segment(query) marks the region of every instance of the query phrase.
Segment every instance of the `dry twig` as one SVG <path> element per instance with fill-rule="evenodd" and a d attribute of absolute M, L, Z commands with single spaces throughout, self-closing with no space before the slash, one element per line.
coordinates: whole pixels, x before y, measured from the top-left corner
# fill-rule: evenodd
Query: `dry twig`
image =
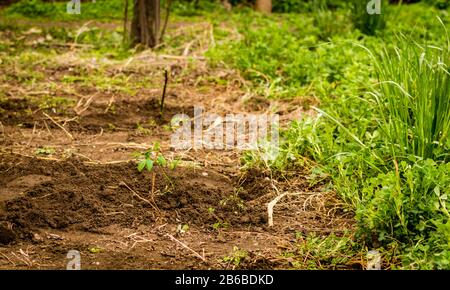
<path fill-rule="evenodd" d="M 72 140 L 74 140 L 74 139 L 73 135 L 68 132 L 64 127 L 54 120 L 54 119 L 44 112 L 43 111 L 44 116 L 45 116 L 50 120 L 56 125 L 64 131 L 68 137 Z"/>
<path fill-rule="evenodd" d="M 120 184 L 124 186 L 132 192 L 134 196 L 135 196 L 140 200 L 152 206 L 155 210 L 159 212 L 160 211 L 153 203 L 146 199 L 142 197 L 127 185 L 125 182 L 121 181 Z"/>
<path fill-rule="evenodd" d="M 193 254 L 204 262 L 206 262 L 206 259 L 197 252 L 192 249 L 182 242 L 177 239 L 171 235 L 169 234 L 164 235 L 168 237 L 172 240 L 178 243 L 185 248 L 193 253 Z"/>

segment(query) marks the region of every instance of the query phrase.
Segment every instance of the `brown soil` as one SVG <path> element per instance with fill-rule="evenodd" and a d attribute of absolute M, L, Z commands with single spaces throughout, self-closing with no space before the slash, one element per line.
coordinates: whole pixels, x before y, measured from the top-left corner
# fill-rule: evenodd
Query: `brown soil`
<path fill-rule="evenodd" d="M 191 168 L 179 167 L 174 170 L 155 168 L 154 174 L 137 172 L 135 164 L 131 162 L 119 164 L 98 165 L 86 164 L 78 159 L 55 161 L 4 154 L 1 158 L 0 175 L 1 196 L 0 219 L 0 250 L 9 260 L 0 261 L 0 268 L 60 268 L 64 266 L 66 253 L 73 248 L 82 252 L 84 268 L 217 268 L 228 267 L 220 260 L 231 252 L 234 245 L 250 252 L 242 268 L 284 268 L 286 262 L 276 261 L 279 251 L 291 248 L 295 232 L 305 230 L 296 226 L 294 219 L 286 220 L 288 211 L 299 212 L 296 205 L 283 204 L 275 213 L 275 228 L 266 227 L 266 202 L 270 200 L 270 182 L 258 172 L 253 171 L 244 175 L 223 174 L 211 169 L 195 170 Z M 301 224 L 306 228 L 326 222 L 317 214 L 312 216 L 303 215 Z M 167 234 L 174 236 L 205 257 L 206 262 L 201 261 L 168 237 Z M 190 229 L 183 234 L 176 230 L 178 226 L 188 224 Z M 235 188 L 242 188 L 238 195 L 240 199 L 236 198 Z M 341 218 L 340 225 L 344 226 L 348 221 Z M 215 223 L 220 223 L 219 228 L 213 229 Z M 94 248 L 101 252 L 92 253 Z"/>

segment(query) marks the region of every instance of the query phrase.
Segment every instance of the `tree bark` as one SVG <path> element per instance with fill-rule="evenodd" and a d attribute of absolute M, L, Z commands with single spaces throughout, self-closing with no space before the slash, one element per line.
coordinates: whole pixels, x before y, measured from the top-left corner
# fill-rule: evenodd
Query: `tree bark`
<path fill-rule="evenodd" d="M 271 13 L 272 11 L 272 1 L 270 0 L 256 0 L 255 5 L 255 10 L 260 12 L 267 13 Z"/>
<path fill-rule="evenodd" d="M 160 18 L 160 0 L 134 0 L 133 16 L 131 28 L 131 40 L 134 45 L 140 44 L 146 47 L 153 48 L 159 44 Z"/>

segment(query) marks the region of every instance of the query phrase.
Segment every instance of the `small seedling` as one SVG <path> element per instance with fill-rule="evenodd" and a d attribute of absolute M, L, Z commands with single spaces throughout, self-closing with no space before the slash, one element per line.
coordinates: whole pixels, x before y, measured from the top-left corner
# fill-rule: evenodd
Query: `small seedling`
<path fill-rule="evenodd" d="M 95 247 L 91 247 L 88 249 L 90 253 L 96 254 L 101 252 L 103 250 L 99 247 L 93 246 Z"/>
<path fill-rule="evenodd" d="M 225 222 L 215 214 L 215 208 L 211 207 L 210 206 L 207 210 L 209 215 L 210 215 L 216 219 L 216 221 L 212 226 L 212 227 L 214 230 L 218 230 L 222 228 L 226 228 L 229 226 L 228 223 Z"/>
<path fill-rule="evenodd" d="M 35 152 L 36 155 L 46 155 L 46 156 L 54 154 L 56 151 L 55 149 L 51 147 L 43 146 L 44 147 L 37 148 Z"/>
<path fill-rule="evenodd" d="M 170 170 L 174 170 L 177 166 L 179 164 L 180 160 L 171 160 L 173 161 L 169 162 L 168 166 Z"/>
<path fill-rule="evenodd" d="M 145 136 L 149 136 L 152 132 L 151 130 L 142 126 L 141 124 L 137 123 L 136 126 L 136 130 L 141 134 Z"/>
<path fill-rule="evenodd" d="M 171 132 L 175 130 L 171 127 L 172 126 L 165 124 L 167 125 L 163 125 L 162 127 L 164 131 Z"/>
<path fill-rule="evenodd" d="M 179 224 L 177 227 L 177 233 L 181 234 L 185 234 L 189 229 L 189 225 L 188 224 L 184 224 L 184 225 Z"/>
<path fill-rule="evenodd" d="M 234 246 L 233 249 L 233 253 L 230 254 L 232 255 L 226 256 L 221 260 L 229 264 L 233 264 L 235 269 L 235 267 L 239 267 L 240 263 L 248 256 L 248 252 L 246 250 L 240 249 L 236 246 Z"/>
<path fill-rule="evenodd" d="M 109 130 L 113 131 L 117 128 L 116 125 L 112 124 L 113 123 L 108 123 L 107 125 Z"/>
<path fill-rule="evenodd" d="M 160 151 L 160 148 L 159 143 L 155 143 L 152 148 L 149 149 L 142 153 L 138 153 L 137 156 L 141 159 L 138 163 L 137 168 L 139 172 L 141 172 L 145 169 L 147 169 L 147 171 L 152 171 L 154 165 L 156 160 L 160 160 L 161 163 L 161 159 L 159 155 Z"/>
<path fill-rule="evenodd" d="M 238 188 L 236 189 L 235 189 L 234 193 L 229 195 L 230 196 L 226 197 L 220 201 L 220 205 L 224 207 L 228 205 L 229 206 L 234 210 L 232 211 L 241 211 L 245 210 L 245 204 L 243 200 L 239 197 L 239 193 L 242 189 L 243 188 Z"/>
<path fill-rule="evenodd" d="M 152 171 L 155 164 L 156 165 L 162 167 L 167 167 L 172 170 L 174 170 L 179 162 L 179 160 L 171 160 L 169 163 L 162 153 L 160 149 L 160 145 L 157 141 L 153 146 L 153 147 L 141 153 L 135 153 L 134 156 L 138 159 L 138 163 L 137 168 L 140 173 L 145 169 L 148 171 Z"/>
<path fill-rule="evenodd" d="M 217 221 L 217 222 L 212 225 L 212 226 L 214 230 L 218 230 L 222 228 L 227 228 L 229 226 L 228 223 L 220 221 Z"/>

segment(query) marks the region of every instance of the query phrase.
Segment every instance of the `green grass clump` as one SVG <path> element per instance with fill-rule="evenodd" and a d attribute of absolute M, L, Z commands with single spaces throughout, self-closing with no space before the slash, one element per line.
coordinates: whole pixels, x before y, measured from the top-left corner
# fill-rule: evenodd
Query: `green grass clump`
<path fill-rule="evenodd" d="M 430 158 L 434 160 L 450 160 L 448 142 L 450 131 L 450 60 L 450 44 L 444 48 L 425 45 L 421 46 L 408 39 L 399 39 L 400 46 L 394 48 L 392 52 L 383 51 L 377 64 L 377 69 L 381 85 L 380 91 L 375 94 L 382 121 L 382 132 L 386 134 L 386 139 L 393 147 L 393 155 L 407 156 L 412 155 L 425 159 Z"/>
<path fill-rule="evenodd" d="M 293 268 L 303 270 L 347 269 L 352 267 L 357 263 L 361 261 L 361 253 L 358 245 L 346 234 L 341 237 L 332 234 L 328 236 L 324 237 L 311 233 L 306 236 L 300 233 L 296 233 L 297 242 L 295 251 L 285 253 L 285 256 L 292 259 L 296 259 L 292 263 Z"/>

